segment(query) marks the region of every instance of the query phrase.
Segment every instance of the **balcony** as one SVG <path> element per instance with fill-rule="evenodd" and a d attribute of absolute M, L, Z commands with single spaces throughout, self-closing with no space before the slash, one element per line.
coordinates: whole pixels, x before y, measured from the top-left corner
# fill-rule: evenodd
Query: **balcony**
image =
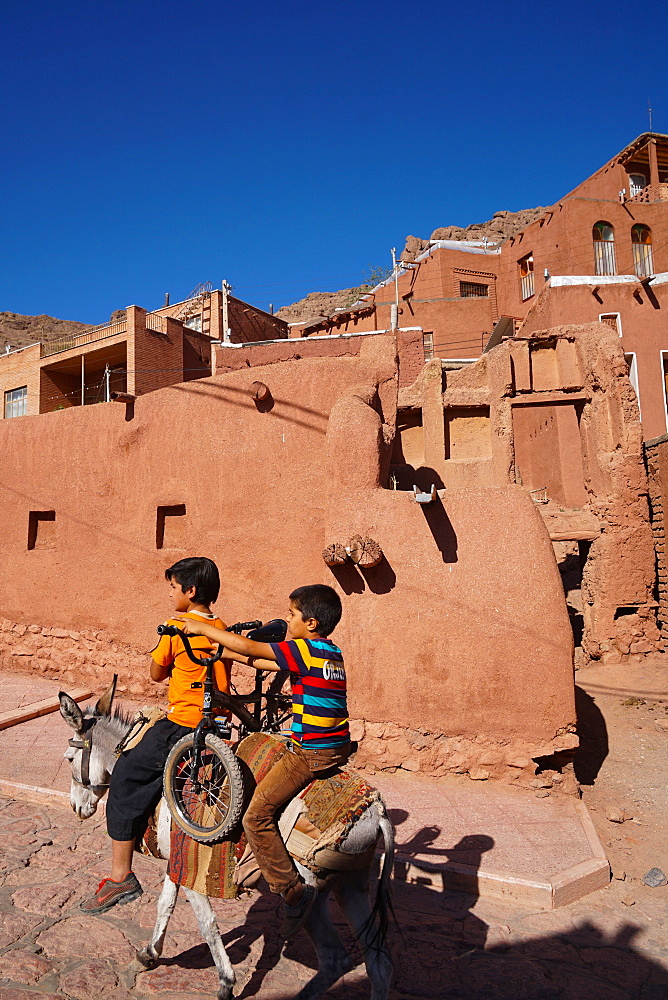
<path fill-rule="evenodd" d="M 116 323 L 97 326 L 83 333 L 47 342 L 40 345 L 40 358 L 47 357 L 93 343 L 98 341 L 126 333 L 126 320 Z"/>
<path fill-rule="evenodd" d="M 648 185 L 640 191 L 628 199 L 628 203 L 645 204 L 668 201 L 668 183 L 661 183 L 653 185 Z"/>

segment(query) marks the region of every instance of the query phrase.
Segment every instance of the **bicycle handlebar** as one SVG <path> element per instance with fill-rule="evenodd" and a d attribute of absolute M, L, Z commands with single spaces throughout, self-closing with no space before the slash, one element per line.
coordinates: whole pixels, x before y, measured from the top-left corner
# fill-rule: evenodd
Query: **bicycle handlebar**
<path fill-rule="evenodd" d="M 263 625 L 258 619 L 248 622 L 237 623 L 226 630 L 235 634 L 240 634 L 244 631 L 249 632 L 248 638 L 262 642 L 282 642 L 287 632 L 287 623 L 280 619 L 275 619 Z M 188 634 L 175 626 L 165 624 L 158 626 L 156 631 L 159 635 L 178 636 L 182 639 L 186 653 L 192 661 L 204 666 L 215 663 L 221 659 L 223 655 L 224 646 L 219 643 L 217 653 L 211 657 L 197 657 L 191 647 Z"/>

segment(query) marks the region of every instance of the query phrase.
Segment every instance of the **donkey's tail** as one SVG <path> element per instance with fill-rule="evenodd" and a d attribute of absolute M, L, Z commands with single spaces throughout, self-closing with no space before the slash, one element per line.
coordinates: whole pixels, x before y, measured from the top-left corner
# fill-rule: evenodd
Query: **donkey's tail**
<path fill-rule="evenodd" d="M 384 848 L 383 857 L 375 901 L 369 917 L 361 931 L 361 937 L 372 931 L 367 947 L 387 954 L 387 938 L 389 929 L 390 915 L 397 923 L 391 893 L 391 878 L 393 867 L 395 847 L 394 829 L 383 802 L 380 798 L 374 805 L 377 813 L 379 829 L 383 836 Z"/>

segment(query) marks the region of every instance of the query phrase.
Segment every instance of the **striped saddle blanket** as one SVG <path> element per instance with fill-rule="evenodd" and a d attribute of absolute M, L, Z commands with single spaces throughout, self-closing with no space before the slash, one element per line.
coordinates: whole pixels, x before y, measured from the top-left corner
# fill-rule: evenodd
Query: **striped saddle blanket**
<path fill-rule="evenodd" d="M 279 819 L 279 828 L 290 854 L 302 864 L 325 877 L 333 872 L 366 866 L 371 860 L 375 847 L 361 855 L 346 855 L 338 849 L 354 823 L 379 796 L 378 792 L 350 767 L 345 767 L 329 778 L 316 780 L 286 805 Z M 171 881 L 214 898 L 233 899 L 256 883 L 259 872 L 241 825 L 226 839 L 214 844 L 201 844 L 191 839 L 172 823 L 168 871 Z M 286 741 L 257 732 L 245 738 L 235 749 L 244 773 L 246 802 L 250 801 L 255 787 L 287 750 Z"/>

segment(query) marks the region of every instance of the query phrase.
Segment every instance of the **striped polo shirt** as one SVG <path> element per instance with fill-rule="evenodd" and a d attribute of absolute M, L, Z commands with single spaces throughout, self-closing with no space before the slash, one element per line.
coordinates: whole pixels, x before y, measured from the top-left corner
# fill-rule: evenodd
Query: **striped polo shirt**
<path fill-rule="evenodd" d="M 292 728 L 293 740 L 305 748 L 321 749 L 339 747 L 349 742 L 348 713 L 346 698 L 346 676 L 342 654 L 339 648 L 328 639 L 318 638 L 313 640 L 297 639 L 271 644 L 279 667 L 290 672 L 293 698 L 293 717 Z"/>

